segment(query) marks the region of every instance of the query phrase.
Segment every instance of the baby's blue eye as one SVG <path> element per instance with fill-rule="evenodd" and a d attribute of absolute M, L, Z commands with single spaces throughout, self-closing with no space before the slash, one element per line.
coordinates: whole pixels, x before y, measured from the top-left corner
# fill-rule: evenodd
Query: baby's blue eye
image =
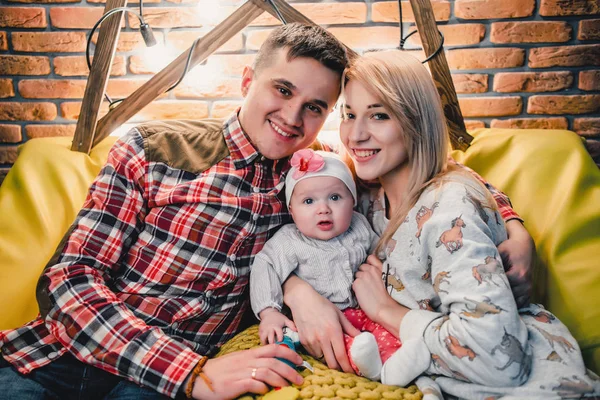
<path fill-rule="evenodd" d="M 330 197 L 330 198 L 332 201 L 336 201 L 340 200 L 341 196 L 337 194 L 335 194 Z"/>
<path fill-rule="evenodd" d="M 313 199 L 309 198 L 307 200 L 306 198 L 303 202 L 303 203 L 308 205 L 313 204 Z"/>

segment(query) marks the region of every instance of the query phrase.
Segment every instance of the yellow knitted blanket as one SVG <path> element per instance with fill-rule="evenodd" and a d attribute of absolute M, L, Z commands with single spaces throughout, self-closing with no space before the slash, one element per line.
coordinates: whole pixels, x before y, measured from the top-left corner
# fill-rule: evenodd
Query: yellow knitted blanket
<path fill-rule="evenodd" d="M 301 356 L 313 366 L 314 372 L 305 369 L 301 374 L 304 378 L 303 384 L 272 391 L 263 396 L 248 395 L 238 398 L 242 400 L 262 399 L 269 400 L 320 399 L 359 399 L 420 400 L 424 395 L 413 385 L 407 388 L 401 388 L 394 386 L 384 385 L 378 382 L 374 382 L 362 377 L 330 369 L 325 365 L 309 356 L 303 355 Z M 258 326 L 255 325 L 240 333 L 223 345 L 217 357 L 236 351 L 260 346 L 260 340 L 258 334 Z"/>

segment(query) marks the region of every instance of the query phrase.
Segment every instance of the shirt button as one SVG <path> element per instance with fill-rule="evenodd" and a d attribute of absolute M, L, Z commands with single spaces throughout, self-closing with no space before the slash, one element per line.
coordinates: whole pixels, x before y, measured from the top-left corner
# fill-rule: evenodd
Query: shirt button
<path fill-rule="evenodd" d="M 57 358 L 58 354 L 57 352 L 52 352 L 48 354 L 48 358 L 52 360 L 56 358 Z"/>
<path fill-rule="evenodd" d="M 254 214 L 252 217 L 253 220 L 256 221 L 258 220 L 260 216 L 258 214 Z"/>
<path fill-rule="evenodd" d="M 254 187 L 253 190 L 254 193 L 258 193 L 260 192 L 260 188 L 256 187 Z"/>
<path fill-rule="evenodd" d="M 236 260 L 236 256 L 235 254 L 231 254 L 229 258 L 231 262 L 235 262 Z"/>
<path fill-rule="evenodd" d="M 177 330 L 179 326 L 179 323 L 178 322 L 174 322 L 172 325 L 172 329 Z"/>

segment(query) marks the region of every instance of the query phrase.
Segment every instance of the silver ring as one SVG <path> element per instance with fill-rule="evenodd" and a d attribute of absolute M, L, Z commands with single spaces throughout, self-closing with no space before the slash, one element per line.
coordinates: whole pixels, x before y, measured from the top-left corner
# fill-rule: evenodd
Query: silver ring
<path fill-rule="evenodd" d="M 251 377 L 252 379 L 256 379 L 256 376 L 257 368 L 253 368 L 252 370 Z"/>

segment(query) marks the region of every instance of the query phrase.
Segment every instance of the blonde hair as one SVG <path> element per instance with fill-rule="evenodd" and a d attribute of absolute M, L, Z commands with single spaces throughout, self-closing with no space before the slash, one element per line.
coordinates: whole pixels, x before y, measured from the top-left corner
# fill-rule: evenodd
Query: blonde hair
<path fill-rule="evenodd" d="M 448 170 L 448 160 L 449 143 L 448 130 L 439 94 L 427 69 L 415 58 L 400 51 L 381 51 L 367 54 L 354 60 L 344 72 L 342 94 L 344 94 L 344 86 L 350 80 L 360 82 L 380 101 L 398 124 L 402 127 L 401 132 L 402 139 L 407 149 L 408 159 L 411 170 L 406 190 L 401 206 L 392 213 L 390 221 L 379 242 L 376 251 L 376 255 L 392 237 L 426 188 L 439 180 Z M 341 110 L 345 110 L 344 103 Z"/>

